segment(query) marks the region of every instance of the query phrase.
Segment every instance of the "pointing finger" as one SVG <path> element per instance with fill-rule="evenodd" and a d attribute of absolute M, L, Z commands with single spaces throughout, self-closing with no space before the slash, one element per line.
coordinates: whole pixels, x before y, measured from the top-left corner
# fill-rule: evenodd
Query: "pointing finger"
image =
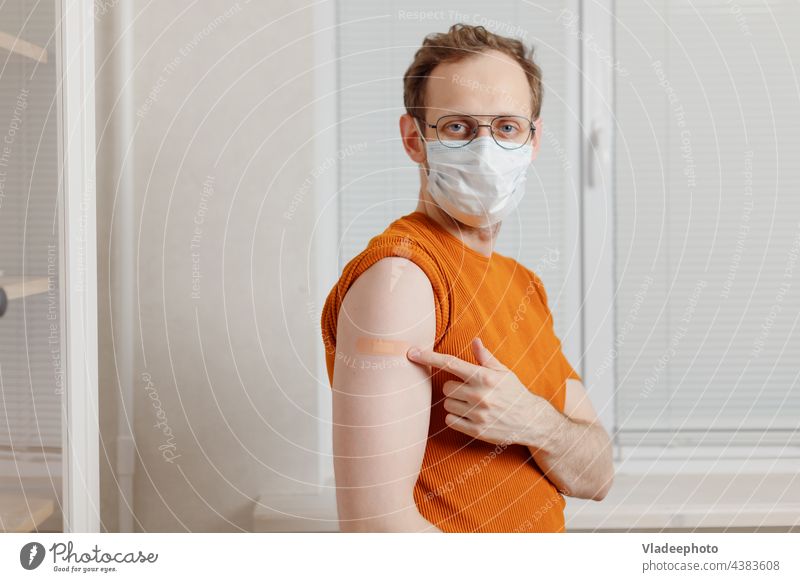
<path fill-rule="evenodd" d="M 439 368 L 452 373 L 465 381 L 469 381 L 482 367 L 460 359 L 450 354 L 439 353 L 432 350 L 421 350 L 414 348 L 410 348 L 407 353 L 408 358 L 415 362 Z"/>

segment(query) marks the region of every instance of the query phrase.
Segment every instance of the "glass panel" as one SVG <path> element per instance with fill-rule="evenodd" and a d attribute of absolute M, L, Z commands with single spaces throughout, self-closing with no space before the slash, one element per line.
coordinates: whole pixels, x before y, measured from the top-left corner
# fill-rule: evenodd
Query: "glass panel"
<path fill-rule="evenodd" d="M 617 339 L 618 421 L 622 445 L 772 445 L 791 455 L 800 455 L 800 395 L 797 370 L 800 336 L 796 329 L 800 301 L 796 280 L 800 238 L 800 168 L 794 159 L 800 148 L 797 83 L 793 60 L 800 52 L 800 42 L 788 25 L 800 19 L 798 3 L 749 4 L 738 9 L 706 0 L 700 2 L 616 3 L 616 47 L 621 67 L 617 75 L 616 214 Z"/>
<path fill-rule="evenodd" d="M 4 313 L 0 319 L 0 531 L 62 531 L 61 507 L 62 441 L 61 403 L 63 394 L 61 313 L 58 200 L 58 170 L 55 32 L 55 3 L 9 0 L 0 4 L 0 198 L 0 295 L 6 296 Z"/>

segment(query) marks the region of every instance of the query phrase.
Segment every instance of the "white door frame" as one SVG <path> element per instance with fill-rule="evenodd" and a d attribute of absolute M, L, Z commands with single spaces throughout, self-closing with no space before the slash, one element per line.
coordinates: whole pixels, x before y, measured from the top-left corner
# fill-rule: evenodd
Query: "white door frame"
<path fill-rule="evenodd" d="M 100 532 L 97 312 L 95 153 L 94 50 L 94 3 L 90 0 L 58 0 L 56 17 L 58 88 L 57 93 L 59 162 L 60 272 L 63 359 L 65 388 L 62 410 L 63 477 L 62 481 L 64 532 Z"/>
<path fill-rule="evenodd" d="M 580 4 L 580 27 L 584 41 L 581 45 L 582 106 L 581 111 L 582 135 L 582 210 L 581 215 L 583 250 L 582 269 L 583 302 L 582 306 L 584 374 L 583 379 L 603 425 L 612 435 L 615 428 L 615 366 L 611 365 L 606 373 L 600 373 L 609 357 L 614 361 L 615 313 L 615 283 L 614 260 L 615 224 L 613 157 L 612 153 L 615 126 L 614 107 L 614 70 L 608 61 L 609 54 L 613 63 L 614 0 L 582 0 Z"/>
<path fill-rule="evenodd" d="M 318 129 L 314 136 L 314 163 L 316 168 L 334 161 L 326 172 L 326 180 L 314 180 L 313 190 L 315 203 L 314 247 L 316 288 L 314 294 L 314 304 L 320 311 L 314 311 L 318 323 L 328 293 L 339 277 L 338 251 L 340 246 L 338 212 L 330 208 L 338 204 L 339 188 L 339 165 L 338 161 L 339 133 L 338 125 L 331 126 L 338 118 L 338 75 L 335 61 L 338 57 L 337 40 L 337 2 L 329 1 L 313 6 L 314 44 L 314 110 L 315 125 Z M 330 486 L 334 485 L 332 431 L 332 394 L 328 381 L 325 353 L 319 336 L 316 367 L 319 437 L 318 485 L 322 494 L 331 494 Z"/>

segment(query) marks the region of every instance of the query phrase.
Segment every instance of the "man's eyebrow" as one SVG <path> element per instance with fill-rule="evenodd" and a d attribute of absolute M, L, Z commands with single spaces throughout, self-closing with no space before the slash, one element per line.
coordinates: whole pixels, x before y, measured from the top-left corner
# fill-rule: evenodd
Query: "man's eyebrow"
<path fill-rule="evenodd" d="M 500 112 L 502 113 L 492 114 L 488 114 L 490 115 L 507 117 L 511 116 L 522 117 L 528 119 L 531 117 L 523 112 Z"/>
<path fill-rule="evenodd" d="M 526 119 L 530 119 L 530 115 L 526 115 L 525 113 L 515 112 L 486 113 L 484 114 L 474 113 L 470 113 L 465 111 L 450 109 L 436 108 L 440 111 L 452 111 L 455 113 L 448 113 L 444 115 L 470 115 L 476 117 L 522 117 Z"/>

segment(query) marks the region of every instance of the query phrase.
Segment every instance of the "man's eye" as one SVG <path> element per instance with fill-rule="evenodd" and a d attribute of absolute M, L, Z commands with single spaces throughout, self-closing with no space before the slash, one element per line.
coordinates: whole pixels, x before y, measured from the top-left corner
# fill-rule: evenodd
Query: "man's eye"
<path fill-rule="evenodd" d="M 463 131 L 464 130 L 464 126 L 462 124 L 458 123 L 451 123 L 447 128 L 448 131 L 454 133 L 458 133 Z"/>

